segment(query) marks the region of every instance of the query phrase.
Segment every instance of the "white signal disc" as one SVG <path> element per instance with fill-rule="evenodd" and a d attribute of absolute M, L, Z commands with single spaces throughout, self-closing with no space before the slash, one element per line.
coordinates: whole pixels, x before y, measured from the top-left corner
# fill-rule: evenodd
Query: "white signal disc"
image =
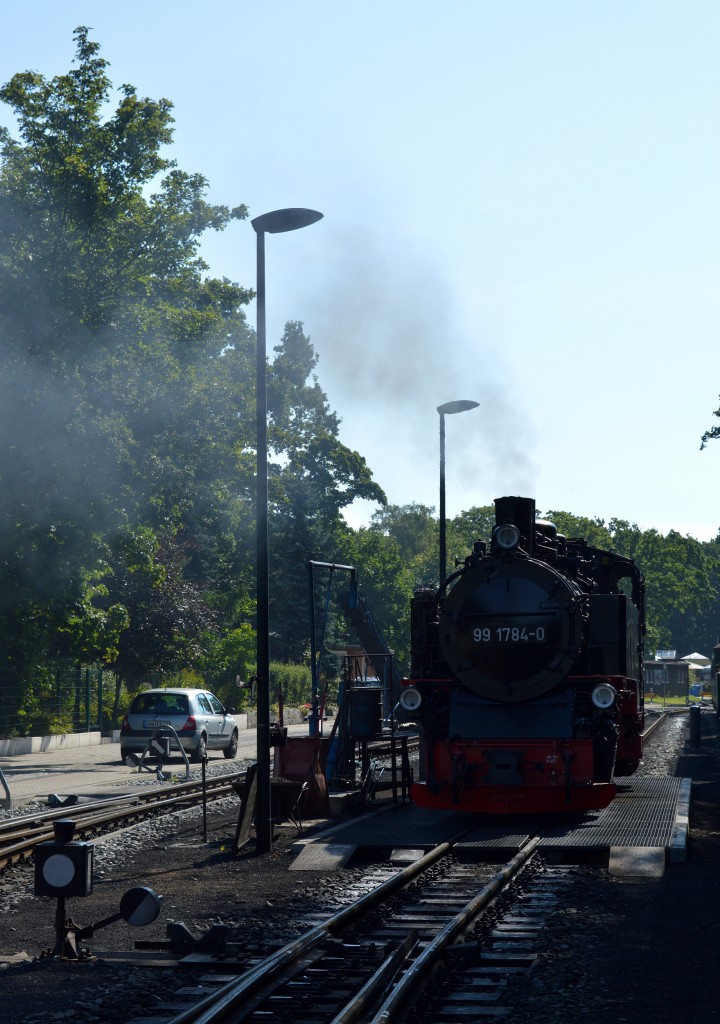
<path fill-rule="evenodd" d="M 50 885 L 58 889 L 63 888 L 69 884 L 74 878 L 76 869 L 74 863 L 67 855 L 61 854 L 54 854 L 47 859 L 42 866 L 42 872 L 44 880 Z"/>

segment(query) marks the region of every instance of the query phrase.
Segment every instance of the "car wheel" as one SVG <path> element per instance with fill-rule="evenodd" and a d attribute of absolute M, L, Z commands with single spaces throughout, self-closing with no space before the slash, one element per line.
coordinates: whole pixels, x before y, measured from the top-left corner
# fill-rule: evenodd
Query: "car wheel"
<path fill-rule="evenodd" d="M 131 752 L 129 749 L 121 746 L 120 753 L 120 757 L 121 763 L 125 763 L 127 758 Z"/>
<path fill-rule="evenodd" d="M 201 736 L 199 740 L 198 745 L 195 750 L 191 753 L 190 760 L 195 763 L 201 763 L 206 756 L 206 741 L 204 736 Z"/>
<path fill-rule="evenodd" d="M 238 734 L 235 730 L 228 745 L 223 750 L 223 754 L 226 759 L 233 759 L 236 757 L 238 748 Z"/>

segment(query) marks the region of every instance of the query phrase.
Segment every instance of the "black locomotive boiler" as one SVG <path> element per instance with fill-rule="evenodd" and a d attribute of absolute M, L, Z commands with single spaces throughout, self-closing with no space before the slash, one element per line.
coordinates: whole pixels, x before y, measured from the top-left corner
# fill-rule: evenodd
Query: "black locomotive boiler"
<path fill-rule="evenodd" d="M 534 499 L 505 497 L 495 500 L 496 522 L 489 546 L 479 541 L 461 566 L 435 589 L 416 591 L 411 608 L 411 677 L 403 681 L 400 702 L 407 716 L 418 721 L 422 740 L 421 779 L 411 787 L 414 801 L 422 807 L 495 813 L 583 811 L 608 806 L 615 794 L 614 776 L 633 774 L 641 760 L 643 720 L 642 649 L 645 626 L 643 578 L 632 560 L 560 535 L 551 523 L 536 520 Z"/>

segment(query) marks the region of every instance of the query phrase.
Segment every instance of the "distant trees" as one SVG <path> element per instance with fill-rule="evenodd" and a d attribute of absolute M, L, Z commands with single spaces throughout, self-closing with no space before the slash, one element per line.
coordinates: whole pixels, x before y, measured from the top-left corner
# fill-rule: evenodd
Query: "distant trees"
<path fill-rule="evenodd" d="M 702 436 L 701 441 L 701 450 L 705 448 L 709 440 L 720 438 L 720 425 L 715 425 L 707 430 Z M 712 415 L 720 419 L 720 408 L 716 409 Z"/>
<path fill-rule="evenodd" d="M 610 549 L 635 560 L 645 576 L 648 629 L 646 641 L 646 657 L 652 657 L 657 649 L 677 649 L 681 656 L 697 649 L 709 655 L 718 638 L 720 626 L 720 545 L 716 542 L 702 542 L 672 530 L 665 536 L 654 530 L 642 530 L 636 525 L 620 519 L 613 519 L 608 522 L 578 518 L 563 512 L 548 512 L 548 516 L 567 537 L 583 537 L 595 546 Z"/>
<path fill-rule="evenodd" d="M 593 546 L 614 551 L 636 560 L 645 576 L 648 625 L 645 656 L 652 657 L 657 649 L 676 649 L 683 655 L 697 649 L 709 656 L 713 647 L 720 639 L 720 539 L 705 543 L 671 530 L 665 537 L 654 530 L 644 530 L 624 520 L 577 517 L 560 509 L 537 513 L 554 523 L 560 532 L 570 538 L 583 538 Z M 382 594 L 388 593 L 392 574 L 399 582 L 405 600 L 388 613 L 396 636 L 407 637 L 409 629 L 409 597 L 417 585 L 437 583 L 437 521 L 432 508 L 411 505 L 402 507 L 388 506 L 373 517 L 371 527 L 359 535 L 374 539 L 384 558 L 374 557 L 376 588 Z M 476 540 L 489 541 L 495 519 L 493 507 L 468 509 L 449 521 L 447 528 L 449 565 L 454 557 L 465 558 Z M 397 646 L 401 655 L 408 649 L 401 639 Z M 388 577 L 382 581 L 382 565 L 387 567 Z"/>

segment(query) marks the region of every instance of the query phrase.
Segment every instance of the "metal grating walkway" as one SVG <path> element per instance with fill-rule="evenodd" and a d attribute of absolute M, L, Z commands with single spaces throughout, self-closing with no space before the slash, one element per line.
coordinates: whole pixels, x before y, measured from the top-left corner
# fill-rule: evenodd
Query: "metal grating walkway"
<path fill-rule="evenodd" d="M 319 838 L 299 841 L 298 848 L 310 843 L 343 845 L 343 849 L 427 849 L 443 841 L 454 843 L 457 853 L 515 851 L 525 844 L 531 835 L 540 833 L 540 848 L 564 850 L 563 857 L 573 850 L 610 851 L 610 856 L 624 850 L 625 855 L 651 857 L 653 850 L 672 861 L 685 859 L 691 782 L 687 779 L 658 777 L 630 779 L 619 784 L 616 798 L 607 809 L 561 819 L 530 816 L 501 819 L 496 816 L 488 820 L 472 814 L 431 810 L 404 805 L 339 823 Z M 636 865 L 629 873 L 637 873 Z"/>
<path fill-rule="evenodd" d="M 474 823 L 474 817 L 466 813 L 430 810 L 408 805 L 389 808 L 378 814 L 373 814 L 345 822 L 332 829 L 333 841 L 354 844 L 363 848 L 431 847 L 443 842 L 451 841 Z"/>
<path fill-rule="evenodd" d="M 455 849 L 459 851 L 480 850 L 487 850 L 491 849 L 517 851 L 528 841 L 535 830 L 528 824 L 518 825 L 517 819 L 501 824 L 489 824 L 479 825 L 455 844 Z"/>
<path fill-rule="evenodd" d="M 675 834 L 683 779 L 678 778 L 639 778 L 620 784 L 616 798 L 607 809 L 587 814 L 583 818 L 552 825 L 542 831 L 541 847 L 606 848 L 618 846 L 629 847 L 667 847 L 671 845 Z"/>

